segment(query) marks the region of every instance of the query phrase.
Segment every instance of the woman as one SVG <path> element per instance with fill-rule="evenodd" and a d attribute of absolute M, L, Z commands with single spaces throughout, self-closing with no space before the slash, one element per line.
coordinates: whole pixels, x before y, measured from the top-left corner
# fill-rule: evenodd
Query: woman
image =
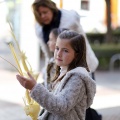
<path fill-rule="evenodd" d="M 36 20 L 36 24 L 35 29 L 36 27 L 36 33 L 38 37 L 40 44 L 41 49 L 45 56 L 45 63 L 47 64 L 51 56 L 47 43 L 49 39 L 49 35 L 50 31 L 54 28 L 64 28 L 71 29 L 81 34 L 85 37 L 87 53 L 86 54 L 87 59 L 87 63 L 89 67 L 91 73 L 95 71 L 98 65 L 98 60 L 95 55 L 91 47 L 83 30 L 81 25 L 80 24 L 80 17 L 77 12 L 73 10 L 69 10 L 59 9 L 57 8 L 55 3 L 53 1 L 49 0 L 35 0 L 33 4 L 32 5 L 34 15 Z"/>

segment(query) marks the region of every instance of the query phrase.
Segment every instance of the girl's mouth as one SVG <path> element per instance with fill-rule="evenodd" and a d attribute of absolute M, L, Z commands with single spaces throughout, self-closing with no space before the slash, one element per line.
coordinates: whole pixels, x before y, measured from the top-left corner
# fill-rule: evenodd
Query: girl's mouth
<path fill-rule="evenodd" d="M 62 61 L 62 59 L 58 58 L 57 59 L 58 61 Z"/>

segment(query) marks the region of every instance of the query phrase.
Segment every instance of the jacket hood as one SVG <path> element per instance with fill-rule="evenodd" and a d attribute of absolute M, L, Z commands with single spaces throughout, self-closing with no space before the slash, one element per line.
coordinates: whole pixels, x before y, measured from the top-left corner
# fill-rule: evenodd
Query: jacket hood
<path fill-rule="evenodd" d="M 82 67 L 78 67 L 74 69 L 67 73 L 68 76 L 72 74 L 75 74 L 79 76 L 80 78 L 81 79 L 82 79 L 85 85 L 86 88 L 87 98 L 88 96 L 87 101 L 87 108 L 91 106 L 93 102 L 94 97 L 96 92 L 96 84 L 94 80 L 90 77 L 89 72 L 86 72 L 88 71 L 84 68 Z"/>

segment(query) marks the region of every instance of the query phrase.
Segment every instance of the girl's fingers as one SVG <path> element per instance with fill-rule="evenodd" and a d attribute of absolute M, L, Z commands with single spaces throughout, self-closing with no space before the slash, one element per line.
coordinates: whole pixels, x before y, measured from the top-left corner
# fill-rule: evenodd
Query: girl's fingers
<path fill-rule="evenodd" d="M 16 77 L 19 81 L 21 78 L 21 76 L 20 75 L 16 75 Z"/>
<path fill-rule="evenodd" d="M 16 75 L 16 77 L 19 82 L 23 87 L 24 85 L 24 80 L 22 79 L 21 78 L 19 75 Z"/>
<path fill-rule="evenodd" d="M 24 82 L 28 80 L 22 76 L 18 75 L 16 75 L 17 80 L 22 84 Z"/>
<path fill-rule="evenodd" d="M 26 85 L 28 81 L 27 79 L 19 75 L 16 75 L 16 77 L 19 82 L 23 87 L 27 89 L 27 86 Z"/>
<path fill-rule="evenodd" d="M 16 75 L 16 77 L 20 84 L 25 88 L 31 90 L 34 86 L 36 83 L 36 82 L 32 76 L 32 74 L 31 76 L 28 72 L 28 76 L 31 77 L 29 79 L 19 75 Z"/>
<path fill-rule="evenodd" d="M 18 75 L 16 75 L 17 79 L 24 81 L 27 80 L 25 77 Z"/>

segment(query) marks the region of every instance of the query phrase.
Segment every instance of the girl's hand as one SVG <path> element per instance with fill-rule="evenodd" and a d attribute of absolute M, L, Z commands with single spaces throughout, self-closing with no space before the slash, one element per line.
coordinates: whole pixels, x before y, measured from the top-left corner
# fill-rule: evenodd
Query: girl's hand
<path fill-rule="evenodd" d="M 30 90 L 35 86 L 36 82 L 35 80 L 29 72 L 28 74 L 29 78 L 26 78 L 22 76 L 18 75 L 16 75 L 17 80 L 18 80 L 23 87 Z"/>

